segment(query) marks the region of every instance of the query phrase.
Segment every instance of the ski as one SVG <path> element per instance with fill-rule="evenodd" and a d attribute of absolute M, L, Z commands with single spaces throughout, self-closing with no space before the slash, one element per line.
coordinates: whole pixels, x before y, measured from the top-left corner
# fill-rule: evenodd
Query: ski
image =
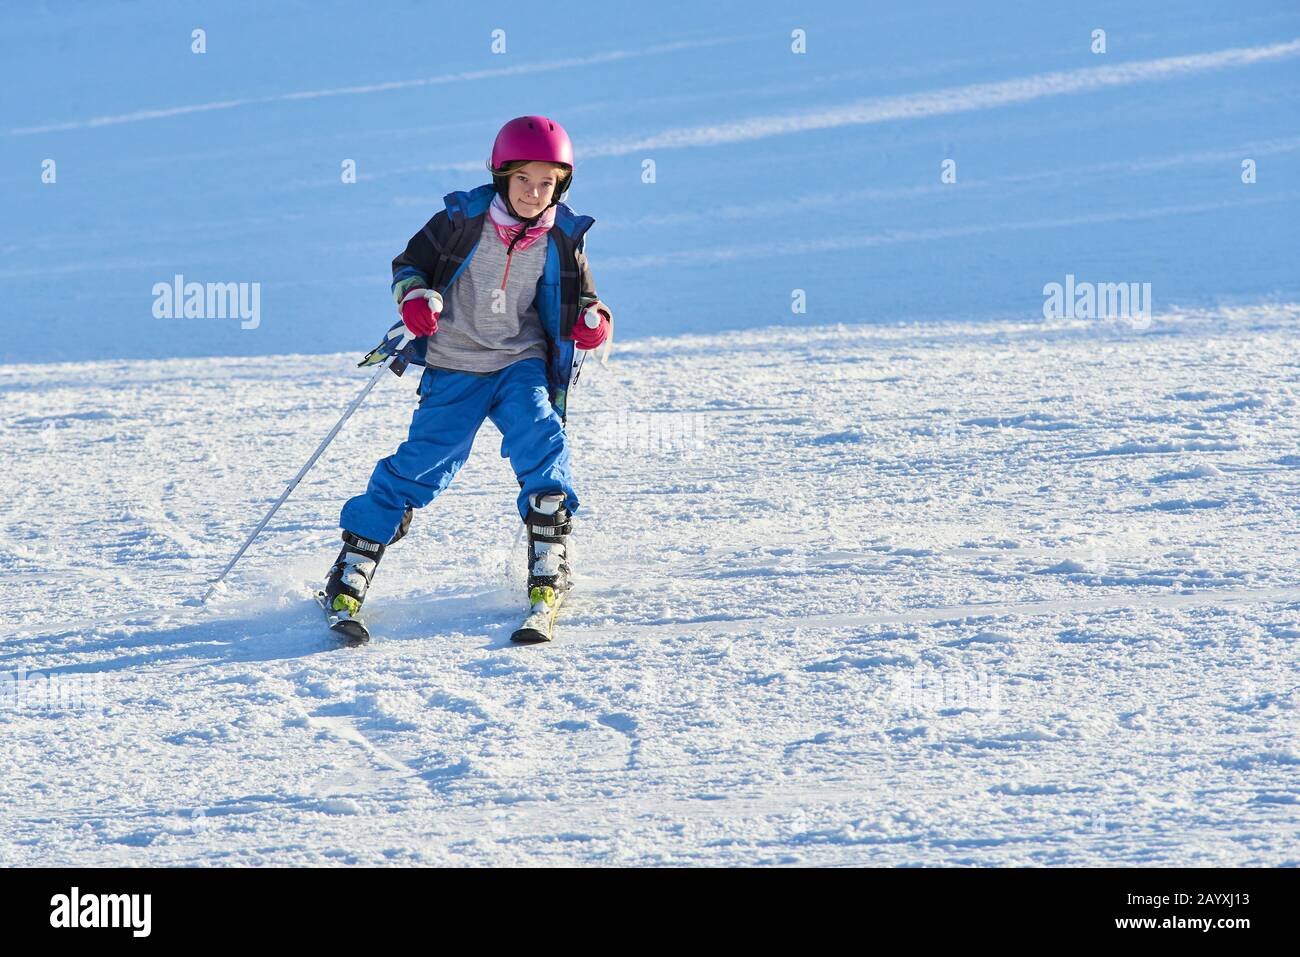
<path fill-rule="evenodd" d="M 369 640 L 369 633 L 364 623 L 358 618 L 354 618 L 346 610 L 336 610 L 330 607 L 325 591 L 317 591 L 315 597 L 317 602 L 325 613 L 327 622 L 331 631 L 345 639 L 349 645 L 357 645 L 365 643 Z"/>
<path fill-rule="evenodd" d="M 518 629 L 513 632 L 511 640 L 517 643 L 526 644 L 546 642 L 552 640 L 555 618 L 567 592 L 557 592 L 548 586 L 534 588 L 530 596 L 531 606 Z"/>

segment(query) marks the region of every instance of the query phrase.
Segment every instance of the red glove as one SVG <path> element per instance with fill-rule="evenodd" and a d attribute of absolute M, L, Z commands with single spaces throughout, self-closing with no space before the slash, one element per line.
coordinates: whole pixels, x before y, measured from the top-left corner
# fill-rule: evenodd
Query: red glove
<path fill-rule="evenodd" d="M 596 349 L 604 343 L 610 334 L 610 318 L 603 306 L 597 303 L 590 306 L 579 317 L 573 328 L 571 336 L 578 349 L 586 351 Z M 594 329 L 586 324 L 587 315 L 592 314 L 599 315 L 599 323 Z"/>
<path fill-rule="evenodd" d="M 405 300 L 401 305 L 401 313 L 403 322 L 415 337 L 431 335 L 437 331 L 437 320 L 440 313 L 432 310 L 429 299 L 420 295 Z"/>

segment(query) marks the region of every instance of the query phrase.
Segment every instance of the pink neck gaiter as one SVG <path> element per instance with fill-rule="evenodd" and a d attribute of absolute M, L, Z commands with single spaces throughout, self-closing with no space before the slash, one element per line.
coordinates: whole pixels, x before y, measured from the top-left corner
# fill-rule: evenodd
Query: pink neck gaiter
<path fill-rule="evenodd" d="M 489 209 L 489 216 L 501 241 L 508 246 L 518 234 L 522 227 L 522 221 L 510 214 L 499 192 L 493 199 Z M 515 244 L 515 249 L 525 249 L 547 234 L 554 224 L 555 216 L 555 206 L 550 206 L 534 225 L 528 228 L 525 236 Z"/>

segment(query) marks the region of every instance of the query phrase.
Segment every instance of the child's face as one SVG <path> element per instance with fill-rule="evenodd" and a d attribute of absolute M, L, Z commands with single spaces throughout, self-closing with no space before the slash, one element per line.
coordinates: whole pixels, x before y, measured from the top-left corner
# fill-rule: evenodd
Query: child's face
<path fill-rule="evenodd" d="M 538 162 L 531 162 L 511 175 L 509 189 L 510 201 L 514 209 L 526 219 L 538 215 L 549 205 L 557 183 L 558 170 L 549 164 Z"/>

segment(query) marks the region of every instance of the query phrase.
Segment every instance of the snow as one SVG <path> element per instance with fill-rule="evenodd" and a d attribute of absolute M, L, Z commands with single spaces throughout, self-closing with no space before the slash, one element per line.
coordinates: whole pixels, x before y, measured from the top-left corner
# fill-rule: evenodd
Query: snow
<path fill-rule="evenodd" d="M 318 440 L 333 393 L 365 381 L 353 355 L 18 365 L 0 368 L 4 430 L 12 447 L 0 558 L 12 578 L 0 607 L 15 629 L 3 648 L 7 672 L 99 681 L 88 706 L 3 709 L 3 857 L 7 864 L 651 863 L 1295 865 L 1299 588 L 1291 573 L 1296 391 L 1284 357 L 1300 307 L 1280 303 L 1233 316 L 1190 312 L 1138 332 L 1079 323 L 1001 322 L 783 329 L 625 342 L 608 367 L 588 366 L 572 418 L 584 504 L 577 534 L 579 581 L 554 644 L 512 648 L 522 565 L 507 470 L 487 429 L 462 475 L 383 562 L 371 599 L 374 642 L 361 650 L 339 649 L 323 631 L 309 594 L 336 551 L 335 510 L 359 480 L 353 463 L 401 439 L 414 382 L 387 376 L 207 608 L 181 604 L 215 571 Z M 673 369 L 672 396 L 620 429 L 604 410 L 651 391 Z M 1173 474 L 1190 502 L 1214 499 L 1218 508 L 1162 509 Z M 1193 430 L 1223 437 L 1217 448 L 1188 450 L 1172 438 Z M 1037 429 L 1069 409 L 1070 429 Z M 1255 401 L 1224 411 L 1220 392 Z"/>
<path fill-rule="evenodd" d="M 1282 0 L 1240 7 L 1101 0 L 1082 13 L 1033 2 L 861 4 L 574 5 L 572 14 L 445 7 L 426 23 L 403 5 L 232 2 L 197 10 L 155 0 L 124 6 L 6 11 L 0 131 L 0 570 L 0 865 L 660 864 L 1297 866 L 1300 862 L 1300 584 L 1295 580 L 1300 210 L 1300 10 Z M 325 632 L 312 596 L 338 549 L 337 511 L 406 433 L 416 376 L 385 377 L 206 606 L 197 599 L 370 376 L 354 364 L 393 321 L 388 262 L 450 192 L 480 184 L 489 139 L 506 117 L 535 111 L 561 119 L 579 150 L 572 206 L 598 219 L 587 245 L 600 290 L 619 318 L 611 363 L 587 362 L 569 414 L 581 499 L 574 544 L 577 585 L 551 645 L 511 646 L 523 605 L 523 551 L 511 474 L 489 422 L 463 472 L 384 559 L 366 610 L 374 641 L 346 650 Z M 180 275 L 199 283 L 260 283 L 260 320 L 154 318 L 150 288 Z M 1127 319 L 1045 318 L 1044 287 L 1072 276 L 1088 284 L 1151 283 L 1152 313 Z M 507 30 L 508 54 L 489 53 L 495 28 Z M 807 30 L 808 53 L 789 52 L 793 29 Z M 202 27 L 209 52 L 191 54 L 191 30 Z M 1088 49 L 1095 28 L 1107 30 L 1107 53 Z"/>

